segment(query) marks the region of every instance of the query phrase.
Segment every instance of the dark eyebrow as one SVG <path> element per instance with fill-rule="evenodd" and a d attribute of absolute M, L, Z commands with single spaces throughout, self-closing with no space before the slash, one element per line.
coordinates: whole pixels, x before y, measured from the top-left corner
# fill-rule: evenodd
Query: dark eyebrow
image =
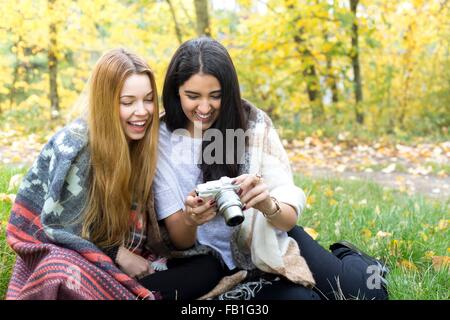
<path fill-rule="evenodd" d="M 187 90 L 184 90 L 184 93 L 188 94 L 201 95 L 197 92 Z M 213 90 L 215 91 L 211 91 L 209 94 L 221 93 L 221 90 Z"/>
<path fill-rule="evenodd" d="M 184 93 L 189 94 L 199 95 L 199 93 L 193 91 L 185 90 L 184 89 Z"/>

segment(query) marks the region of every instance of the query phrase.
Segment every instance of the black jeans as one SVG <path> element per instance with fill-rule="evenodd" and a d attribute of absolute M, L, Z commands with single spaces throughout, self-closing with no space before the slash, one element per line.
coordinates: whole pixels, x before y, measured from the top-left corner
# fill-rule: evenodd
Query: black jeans
<path fill-rule="evenodd" d="M 287 233 L 289 236 L 296 240 L 299 246 L 301 254 L 305 259 L 313 275 L 316 282 L 316 286 L 314 290 L 324 299 L 334 300 L 337 299 L 379 299 L 384 300 L 388 298 L 387 292 L 383 286 L 375 286 L 371 285 L 369 277 L 374 276 L 370 271 L 369 264 L 358 254 L 351 254 L 339 259 L 329 251 L 323 248 L 304 231 L 302 227 L 297 226 Z"/>
<path fill-rule="evenodd" d="M 172 259 L 168 260 L 167 265 L 168 269 L 163 271 L 156 272 L 144 277 L 139 280 L 140 284 L 152 291 L 159 291 L 164 299 L 175 300 L 193 300 L 200 297 L 213 289 L 224 275 L 224 271 L 222 265 L 218 259 L 210 255 L 198 255 L 193 257 Z"/>

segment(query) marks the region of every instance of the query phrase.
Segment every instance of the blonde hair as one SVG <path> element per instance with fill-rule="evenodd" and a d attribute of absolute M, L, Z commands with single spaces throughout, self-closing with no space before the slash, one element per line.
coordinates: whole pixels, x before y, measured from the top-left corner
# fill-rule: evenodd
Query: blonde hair
<path fill-rule="evenodd" d="M 157 147 L 159 127 L 159 118 L 158 97 L 153 73 L 145 61 L 141 58 L 123 49 L 114 49 L 104 54 L 97 63 L 90 79 L 87 121 L 89 130 L 89 148 L 91 159 L 90 186 L 89 193 L 83 217 L 82 236 L 88 239 L 100 247 L 109 247 L 123 244 L 130 236 L 131 229 L 130 220 L 130 211 L 133 203 L 137 203 L 137 213 L 143 218 L 144 222 L 148 221 L 149 204 L 152 196 L 151 187 L 156 169 Z M 120 93 L 126 79 L 133 74 L 145 74 L 149 77 L 153 91 L 154 101 L 154 106 L 151 124 L 142 139 L 128 142 L 121 126 L 119 113 L 120 101 Z M 154 221 L 154 216 L 149 218 Z"/>

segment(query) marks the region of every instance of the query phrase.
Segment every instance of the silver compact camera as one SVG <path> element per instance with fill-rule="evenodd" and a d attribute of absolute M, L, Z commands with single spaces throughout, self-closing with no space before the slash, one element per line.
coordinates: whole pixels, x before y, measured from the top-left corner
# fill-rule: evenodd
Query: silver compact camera
<path fill-rule="evenodd" d="M 242 209 L 243 206 L 237 193 L 240 185 L 234 185 L 231 178 L 225 176 L 217 180 L 211 181 L 198 185 L 195 190 L 198 196 L 206 200 L 213 199 L 215 200 L 218 208 L 218 213 L 224 216 L 225 221 L 228 226 L 236 226 L 240 224 L 244 221 L 244 215 Z"/>

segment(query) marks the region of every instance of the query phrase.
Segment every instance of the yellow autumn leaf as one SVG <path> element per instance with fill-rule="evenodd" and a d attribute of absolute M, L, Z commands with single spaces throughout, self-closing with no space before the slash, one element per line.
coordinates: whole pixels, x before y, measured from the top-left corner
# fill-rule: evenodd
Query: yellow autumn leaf
<path fill-rule="evenodd" d="M 330 206 L 334 206 L 338 204 L 338 203 L 339 202 L 334 199 L 330 199 L 329 204 Z"/>
<path fill-rule="evenodd" d="M 394 256 L 398 255 L 399 251 L 400 240 L 394 239 L 390 242 L 389 247 L 389 251 L 392 256 Z"/>
<path fill-rule="evenodd" d="M 324 193 L 327 197 L 332 197 L 334 193 L 333 190 L 332 190 L 329 188 L 327 188 Z"/>
<path fill-rule="evenodd" d="M 412 271 L 416 271 L 418 270 L 416 266 L 413 262 L 412 262 L 408 260 L 404 259 L 400 261 L 400 266 L 404 269 Z"/>
<path fill-rule="evenodd" d="M 313 195 L 309 195 L 307 199 L 307 204 L 311 206 L 315 201 L 315 196 Z"/>
<path fill-rule="evenodd" d="M 371 237 L 372 233 L 369 229 L 365 228 L 361 230 L 361 233 L 363 237 L 367 238 L 367 239 Z"/>
<path fill-rule="evenodd" d="M 423 240 L 423 241 L 427 241 L 428 240 L 428 236 L 424 233 L 426 232 L 422 232 L 422 231 L 419 233 Z"/>
<path fill-rule="evenodd" d="M 447 229 L 450 223 L 450 220 L 446 219 L 441 219 L 438 223 L 437 229 L 440 231 Z"/>
<path fill-rule="evenodd" d="M 304 231 L 309 235 L 310 235 L 315 241 L 316 239 L 317 238 L 319 234 L 315 229 L 307 227 L 304 227 Z"/>
<path fill-rule="evenodd" d="M 431 250 L 429 252 L 428 250 L 425 254 L 425 258 L 428 259 L 433 259 L 431 258 L 435 256 L 435 252 Z"/>
<path fill-rule="evenodd" d="M 447 268 L 450 266 L 450 257 L 446 256 L 433 256 L 432 259 L 432 264 L 436 272 Z"/>
<path fill-rule="evenodd" d="M 0 202 L 11 203 L 12 203 L 15 201 L 15 197 L 17 197 L 13 194 L 0 193 Z"/>

